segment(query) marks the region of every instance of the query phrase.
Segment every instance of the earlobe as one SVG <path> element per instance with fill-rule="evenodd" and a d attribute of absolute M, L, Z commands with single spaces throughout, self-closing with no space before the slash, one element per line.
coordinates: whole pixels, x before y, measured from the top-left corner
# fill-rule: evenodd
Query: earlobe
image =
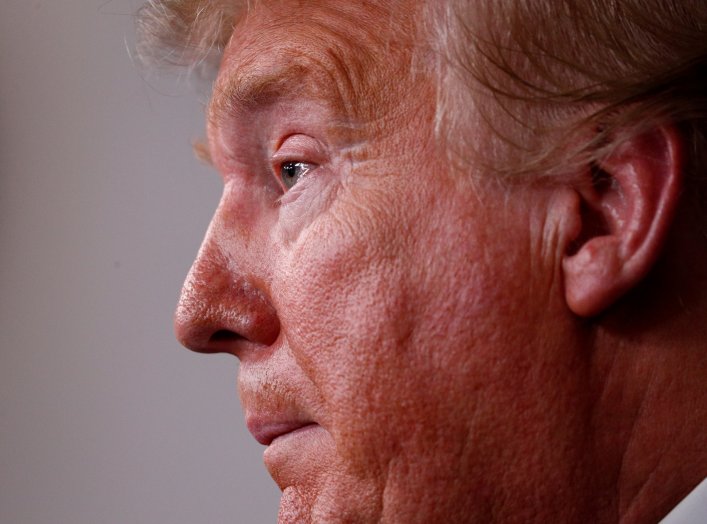
<path fill-rule="evenodd" d="M 582 202 L 576 212 L 581 223 L 580 233 L 567 248 L 562 266 L 567 306 L 576 314 L 585 317 L 597 315 L 636 285 L 644 278 L 663 250 L 674 215 L 682 184 L 681 138 L 675 128 L 663 126 L 625 139 L 603 160 L 593 169 L 588 169 L 585 179 L 586 184 L 577 184 L 576 190 Z"/>

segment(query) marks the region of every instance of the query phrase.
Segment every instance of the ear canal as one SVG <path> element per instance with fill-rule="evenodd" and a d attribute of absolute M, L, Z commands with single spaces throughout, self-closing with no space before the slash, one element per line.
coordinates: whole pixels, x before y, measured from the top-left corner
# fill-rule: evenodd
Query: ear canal
<path fill-rule="evenodd" d="M 673 127 L 661 127 L 623 140 L 606 159 L 586 171 L 585 180 L 575 188 L 581 199 L 579 209 L 581 225 L 580 234 L 568 248 L 563 264 L 566 303 L 571 310 L 578 315 L 586 317 L 597 315 L 636 285 L 645 277 L 663 250 L 674 215 L 682 183 L 681 139 Z"/>

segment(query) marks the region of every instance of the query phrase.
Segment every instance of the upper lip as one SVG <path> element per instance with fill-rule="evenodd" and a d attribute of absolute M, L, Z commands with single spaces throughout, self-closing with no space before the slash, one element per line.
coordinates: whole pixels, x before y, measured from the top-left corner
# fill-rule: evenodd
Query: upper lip
<path fill-rule="evenodd" d="M 310 389 L 296 370 L 291 370 L 292 364 L 283 358 L 281 354 L 276 354 L 270 358 L 242 362 L 239 371 L 239 392 L 248 430 L 258 442 L 264 445 L 270 445 L 276 438 L 315 423 L 314 413 L 309 407 L 313 402 Z"/>

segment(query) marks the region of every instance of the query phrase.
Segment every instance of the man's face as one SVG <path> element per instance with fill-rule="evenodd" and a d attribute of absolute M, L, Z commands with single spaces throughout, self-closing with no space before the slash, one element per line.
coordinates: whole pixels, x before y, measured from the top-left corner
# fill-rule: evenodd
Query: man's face
<path fill-rule="evenodd" d="M 550 226 L 542 220 L 543 190 L 517 187 L 505 188 L 468 173 L 452 171 L 434 141 L 435 85 L 413 52 L 418 11 L 414 1 L 389 10 L 351 2 L 328 2 L 329 8 L 310 1 L 262 3 L 241 20 L 225 55 L 210 112 L 209 137 L 212 158 L 224 180 L 224 194 L 203 245 L 185 285 L 177 314 L 177 332 L 184 344 L 197 350 L 232 352 L 240 359 L 239 390 L 249 430 L 266 446 L 265 464 L 283 492 L 280 521 L 351 522 L 424 522 L 498 518 L 518 504 L 545 468 L 555 468 L 558 483 L 565 482 L 563 463 L 574 460 L 560 445 L 572 437 L 577 407 L 561 394 L 576 387 L 574 356 L 565 351 L 558 327 L 560 290 L 553 278 L 552 246 L 543 258 L 542 236 Z"/>

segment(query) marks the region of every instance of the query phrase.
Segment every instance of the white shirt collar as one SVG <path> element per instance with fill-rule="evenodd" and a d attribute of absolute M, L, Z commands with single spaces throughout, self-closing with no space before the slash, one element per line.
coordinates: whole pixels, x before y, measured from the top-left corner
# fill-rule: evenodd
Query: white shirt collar
<path fill-rule="evenodd" d="M 707 476 L 699 485 L 668 514 L 659 524 L 703 524 L 707 523 Z"/>

